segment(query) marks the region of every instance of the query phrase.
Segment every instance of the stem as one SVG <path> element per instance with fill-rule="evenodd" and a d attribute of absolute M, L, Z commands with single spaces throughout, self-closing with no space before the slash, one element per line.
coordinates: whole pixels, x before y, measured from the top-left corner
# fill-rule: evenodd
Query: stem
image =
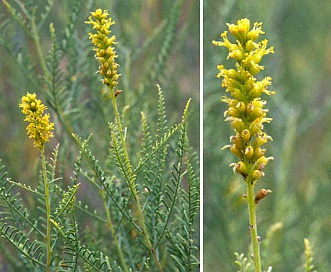
<path fill-rule="evenodd" d="M 121 122 L 119 114 L 117 107 L 116 99 L 115 94 L 113 89 L 111 89 L 111 97 L 113 108 L 114 113 L 117 126 L 119 131 L 123 149 L 124 153 L 125 156 L 128 161 L 130 161 L 129 158 L 127 150 L 126 143 L 125 139 Z M 131 163 L 129 168 L 130 172 L 130 179 L 133 175 L 133 171 L 132 170 Z M 131 186 L 134 187 L 129 189 L 133 189 L 132 192 L 135 196 L 137 192 L 135 186 Z"/>
<path fill-rule="evenodd" d="M 249 215 L 249 225 L 251 237 L 251 241 L 253 250 L 253 261 L 255 269 L 255 272 L 261 272 L 260 248 L 260 247 L 257 234 L 256 213 L 255 209 L 256 207 L 255 199 L 254 194 L 254 184 L 251 180 L 249 176 L 248 176 L 246 180 L 247 190 L 247 199 Z"/>
<path fill-rule="evenodd" d="M 39 34 L 35 21 L 35 13 L 32 17 L 31 24 L 32 26 L 33 36 L 35 43 L 37 51 L 38 56 L 42 67 L 43 72 L 46 72 L 47 69 L 43 54 L 41 48 L 39 36 Z"/>
<path fill-rule="evenodd" d="M 128 184 L 132 193 L 136 205 L 138 218 L 142 228 L 142 233 L 151 252 L 155 261 L 159 271 L 163 272 L 163 270 L 156 253 L 150 241 L 145 223 L 143 212 L 138 198 L 137 197 L 137 193 L 136 185 L 134 179 L 131 184 L 131 180 L 134 174 L 130 163 L 129 172 L 130 179 L 128 180 Z M 123 149 L 126 159 L 130 162 L 129 156 L 127 150 L 126 143 L 119 114 L 117 107 L 116 99 L 114 89 L 110 89 L 111 97 L 116 123 L 119 131 Z"/>
<path fill-rule="evenodd" d="M 44 144 L 41 149 L 42 165 L 42 170 L 44 181 L 44 192 L 45 196 L 46 216 L 46 239 L 45 237 L 46 243 L 47 252 L 46 271 L 48 272 L 50 271 L 51 259 L 51 253 L 52 255 L 51 246 L 51 223 L 50 219 L 51 214 L 50 209 L 49 185 L 49 183 L 47 177 L 46 164 L 44 150 Z"/>
<path fill-rule="evenodd" d="M 113 226 L 111 218 L 109 209 L 107 203 L 106 195 L 104 191 L 101 191 L 102 199 L 103 197 L 104 208 L 106 213 L 107 219 L 107 224 L 112 235 L 113 236 L 116 248 L 119 255 L 120 261 L 123 267 L 122 267 L 125 272 L 128 272 L 128 269 L 125 262 L 121 248 L 119 245 L 116 233 Z"/>

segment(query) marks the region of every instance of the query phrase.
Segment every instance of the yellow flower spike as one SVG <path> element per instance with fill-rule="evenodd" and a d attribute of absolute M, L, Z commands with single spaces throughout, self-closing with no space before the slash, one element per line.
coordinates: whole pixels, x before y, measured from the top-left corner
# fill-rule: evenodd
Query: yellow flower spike
<path fill-rule="evenodd" d="M 30 138 L 34 139 L 34 145 L 41 150 L 45 143 L 49 141 L 49 138 L 54 137 L 52 131 L 54 128 L 54 123 L 49 121 L 50 114 L 43 115 L 44 111 L 47 107 L 43 104 L 42 104 L 40 100 L 36 99 L 36 93 L 30 94 L 29 92 L 24 96 L 22 98 L 22 103 L 18 106 L 22 108 L 22 113 L 26 114 L 24 121 L 29 122 L 29 124 L 26 129 L 27 130 L 27 134 Z"/>
<path fill-rule="evenodd" d="M 265 69 L 261 64 L 263 56 L 274 53 L 273 47 L 268 47 L 268 40 L 266 39 L 259 41 L 259 37 L 265 33 L 262 30 L 262 23 L 254 23 L 252 28 L 249 20 L 245 18 L 237 21 L 237 24 L 227 24 L 229 31 L 224 31 L 221 35 L 222 41 L 213 41 L 214 46 L 226 47 L 228 51 L 227 59 L 233 59 L 235 63 L 234 67 L 227 69 L 222 63 L 216 67 L 219 71 L 216 78 L 222 78 L 221 86 L 225 89 L 226 95 L 222 97 L 222 102 L 228 103 L 228 109 L 224 112 L 225 120 L 230 122 L 234 132 L 234 136 L 230 137 L 230 143 L 229 147 L 231 152 L 240 159 L 240 161 L 229 165 L 233 168 L 234 173 L 239 172 L 244 179 L 247 186 L 247 200 L 252 247 L 252 255 L 255 271 L 262 272 L 261 265 L 259 243 L 257 233 L 255 207 L 260 200 L 271 191 L 267 190 L 260 191 L 255 199 L 254 189 L 258 180 L 264 176 L 264 168 L 273 157 L 265 157 L 266 149 L 260 147 L 273 139 L 263 131 L 263 123 L 270 123 L 272 119 L 267 117 L 268 109 L 265 108 L 267 102 L 262 99 L 262 95 L 271 95 L 275 93 L 274 91 L 269 91 L 268 88 L 271 84 L 271 77 L 266 77 L 258 82 L 256 75 Z M 229 32 L 235 38 L 235 42 L 232 43 L 228 36 Z"/>
<path fill-rule="evenodd" d="M 120 75 L 117 71 L 117 67 L 119 66 L 115 61 L 117 57 L 116 52 L 113 45 L 117 44 L 116 40 L 116 36 L 109 37 L 110 33 L 111 35 L 110 27 L 116 23 L 112 19 L 107 17 L 109 16 L 108 10 L 97 9 L 95 12 L 91 12 L 91 15 L 85 23 L 87 24 L 91 24 L 93 29 L 97 31 L 97 34 L 89 33 L 89 36 L 91 40 L 93 45 L 95 46 L 94 51 L 96 52 L 95 56 L 100 64 L 99 69 L 99 73 L 104 77 L 102 80 L 103 83 L 110 87 L 113 92 L 115 87 L 118 83 L 118 79 Z"/>

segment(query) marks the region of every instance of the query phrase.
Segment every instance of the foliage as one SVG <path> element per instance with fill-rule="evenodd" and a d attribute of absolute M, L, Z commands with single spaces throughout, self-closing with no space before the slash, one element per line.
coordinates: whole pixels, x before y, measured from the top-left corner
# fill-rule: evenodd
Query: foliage
<path fill-rule="evenodd" d="M 330 111 L 330 93 L 329 60 L 330 44 L 327 37 L 331 26 L 329 5 L 328 1 L 320 1 L 318 8 L 309 1 L 275 1 L 271 2 L 251 1 L 216 1 L 204 0 L 204 9 L 204 158 L 204 270 L 209 271 L 234 271 L 237 267 L 234 262 L 233 252 L 243 252 L 249 259 L 249 233 L 247 217 L 247 210 L 244 198 L 245 189 L 239 177 L 233 177 L 229 165 L 234 156 L 218 149 L 227 144 L 231 129 L 229 124 L 224 123 L 223 116 L 226 106 L 219 102 L 222 95 L 216 75 L 215 66 L 226 59 L 226 52 L 221 55 L 210 42 L 219 39 L 219 31 L 224 29 L 225 22 L 234 23 L 240 18 L 249 18 L 253 21 L 262 21 L 270 43 L 274 46 L 275 54 L 264 58 L 265 71 L 261 72 L 261 78 L 266 75 L 273 75 L 273 89 L 277 92 L 268 105 L 270 110 L 268 115 L 274 119 L 272 125 L 265 126 L 267 133 L 273 136 L 273 142 L 268 143 L 267 147 L 275 160 L 270 166 L 259 189 L 267 187 L 273 192 L 265 203 L 257 208 L 259 227 L 259 234 L 262 238 L 261 249 L 264 268 L 271 266 L 273 271 L 303 271 L 303 261 L 302 256 L 304 252 L 303 240 L 307 237 L 313 246 L 314 265 L 318 271 L 329 271 L 331 266 L 331 250 L 328 233 L 331 220 L 328 209 L 330 199 L 327 192 L 330 188 Z M 277 226 L 277 231 L 273 230 Z"/>
<path fill-rule="evenodd" d="M 199 166 L 197 150 L 197 113 L 198 82 L 190 82 L 188 91 L 180 91 L 187 78 L 192 78 L 196 70 L 185 63 L 188 56 L 177 57 L 185 51 L 187 41 L 193 43 L 192 52 L 198 55 L 198 36 L 189 36 L 197 28 L 193 19 L 199 5 L 190 1 L 165 1 L 155 4 L 143 1 L 114 1 L 110 7 L 107 1 L 60 1 L 50 0 L 40 4 L 36 0 L 24 1 L 2 1 L 0 20 L 1 27 L 0 42 L 6 65 L 10 76 L 4 80 L 2 95 L 11 94 L 3 108 L 6 117 L 0 122 L 11 123 L 18 131 L 14 134 L 1 163 L 0 184 L 0 246 L 9 250 L 0 250 L 0 267 L 7 271 L 46 271 L 48 254 L 51 253 L 51 271 L 197 271 L 199 267 L 199 228 L 198 224 L 199 200 Z M 115 119 L 111 103 L 99 75 L 95 73 L 98 69 L 88 37 L 89 27 L 84 24 L 90 12 L 99 7 L 107 9 L 116 22 L 114 30 L 118 43 L 116 47 L 121 76 L 118 85 L 123 91 L 115 98 L 120 112 L 119 120 Z M 45 145 L 46 159 L 42 156 L 42 166 L 30 140 L 26 139 L 22 115 L 17 106 L 21 96 L 28 91 L 37 95 L 49 108 L 50 119 L 54 122 L 54 138 Z M 50 236 L 51 251 L 45 249 L 49 222 L 51 223 Z M 145 22 L 139 12 L 150 12 L 151 22 Z M 49 194 L 50 214 L 45 207 L 46 185 Z M 4 164 L 13 177 L 9 179 Z M 178 108 L 184 108 L 182 115 L 178 114 Z M 124 126 L 119 130 L 118 121 Z M 159 261 L 162 268 L 156 269 Z M 159 11 L 157 19 L 153 17 Z"/>
<path fill-rule="evenodd" d="M 252 264 L 248 261 L 247 257 L 244 256 L 244 254 L 240 254 L 236 252 L 234 254 L 236 258 L 235 263 L 238 267 L 240 270 L 236 271 L 239 272 L 245 272 L 250 271 L 249 268 L 251 265 Z"/>

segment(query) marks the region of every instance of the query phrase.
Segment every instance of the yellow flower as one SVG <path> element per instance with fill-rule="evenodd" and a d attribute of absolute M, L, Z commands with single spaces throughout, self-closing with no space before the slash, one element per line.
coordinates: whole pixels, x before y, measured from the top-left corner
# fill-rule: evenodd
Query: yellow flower
<path fill-rule="evenodd" d="M 111 35 L 110 26 L 116 23 L 111 19 L 113 18 L 108 18 L 108 10 L 97 9 L 95 12 L 91 12 L 91 15 L 85 23 L 91 24 L 96 31 L 96 33 L 89 33 L 89 37 L 92 41 L 93 45 L 95 46 L 94 51 L 96 51 L 95 57 L 100 63 L 99 69 L 99 73 L 103 76 L 102 82 L 107 85 L 113 90 L 116 85 L 117 85 L 117 81 L 120 75 L 117 71 L 117 67 L 120 66 L 114 61 L 117 57 L 116 52 L 113 45 L 117 44 L 115 35 L 109 37 L 110 33 Z"/>
<path fill-rule="evenodd" d="M 26 114 L 24 121 L 31 123 L 26 127 L 27 134 L 30 138 L 34 139 L 34 145 L 41 150 L 45 143 L 49 141 L 49 138 L 54 137 L 52 131 L 54 128 L 54 123 L 49 121 L 49 114 L 43 115 L 44 111 L 47 107 L 43 104 L 42 104 L 40 100 L 36 99 L 36 93 L 30 94 L 28 91 L 26 95 L 22 97 L 22 103 L 18 106 L 22 108 L 22 113 Z"/>
<path fill-rule="evenodd" d="M 224 31 L 221 35 L 222 41 L 213 41 L 214 45 L 228 48 L 229 52 L 227 58 L 232 58 L 235 62 L 235 69 L 226 69 L 223 64 L 217 66 L 219 72 L 217 78 L 223 78 L 222 85 L 226 90 L 230 97 L 223 96 L 222 101 L 228 104 L 228 108 L 224 114 L 226 121 L 230 121 L 236 134 L 230 138 L 231 144 L 227 146 L 233 154 L 239 157 L 240 161 L 232 164 L 234 171 L 238 172 L 245 177 L 250 177 L 250 180 L 255 181 L 264 175 L 262 170 L 273 157 L 264 157 L 265 149 L 260 147 L 272 138 L 263 132 L 263 123 L 269 123 L 272 119 L 267 117 L 268 110 L 264 108 L 267 102 L 261 99 L 262 94 L 270 95 L 275 93 L 268 90 L 268 86 L 271 85 L 271 77 L 266 77 L 259 82 L 255 76 L 265 68 L 260 63 L 264 55 L 274 53 L 273 47 L 267 48 L 268 40 L 257 41 L 260 34 L 265 34 L 262 30 L 262 23 L 254 23 L 252 30 L 249 19 L 244 19 L 238 20 L 237 24 L 227 24 L 229 31 Z M 228 37 L 229 32 L 233 35 L 236 41 L 233 44 Z"/>

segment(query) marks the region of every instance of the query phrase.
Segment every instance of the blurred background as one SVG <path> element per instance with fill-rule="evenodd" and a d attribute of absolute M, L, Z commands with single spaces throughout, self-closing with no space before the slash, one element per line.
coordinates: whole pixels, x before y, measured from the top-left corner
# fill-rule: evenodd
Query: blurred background
<path fill-rule="evenodd" d="M 223 114 L 227 105 L 219 101 L 226 91 L 221 88 L 221 80 L 216 78 L 216 64 L 226 63 L 227 48 L 212 46 L 211 40 L 221 40 L 220 33 L 227 29 L 226 23 L 236 23 L 238 19 L 247 18 L 254 22 L 263 22 L 264 36 L 275 49 L 275 54 L 263 57 L 262 65 L 266 66 L 259 76 L 272 76 L 273 83 L 270 89 L 276 91 L 276 95 L 263 98 L 268 100 L 269 116 L 273 118 L 271 124 L 265 124 L 265 131 L 275 140 L 267 144 L 267 155 L 276 158 L 265 168 L 266 176 L 259 180 L 257 187 L 270 189 L 274 192 L 257 206 L 258 233 L 263 239 L 261 246 L 263 265 L 264 270 L 270 264 L 274 271 L 304 271 L 304 238 L 308 238 L 312 248 L 314 259 L 313 263 L 319 271 L 331 271 L 331 144 L 331 76 L 331 6 L 328 0 L 312 1 L 306 0 L 278 1 L 241 1 L 223 0 L 219 1 L 203 0 L 204 26 L 204 91 L 203 119 L 204 129 L 204 271 L 236 271 L 234 252 L 244 253 L 249 256 L 249 243 L 248 214 L 246 204 L 242 197 L 245 192 L 245 185 L 239 175 L 234 176 L 229 164 L 237 159 L 227 150 L 221 151 L 220 148 L 229 143 L 229 137 L 232 133 L 229 123 L 224 122 Z"/>

